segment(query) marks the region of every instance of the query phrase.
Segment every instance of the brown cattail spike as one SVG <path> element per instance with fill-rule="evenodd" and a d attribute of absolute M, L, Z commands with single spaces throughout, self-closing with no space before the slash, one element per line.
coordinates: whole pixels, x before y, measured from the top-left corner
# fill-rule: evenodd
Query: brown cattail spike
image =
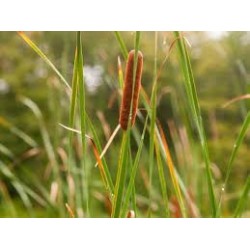
<path fill-rule="evenodd" d="M 129 122 L 130 116 L 130 112 L 131 104 L 132 102 L 131 124 L 131 126 L 133 126 L 135 122 L 139 96 L 139 92 L 141 84 L 141 79 L 143 64 L 143 57 L 142 53 L 138 50 L 137 57 L 137 65 L 135 73 L 134 91 L 133 88 L 133 71 L 134 63 L 135 51 L 133 50 L 129 52 L 126 68 L 125 77 L 125 81 L 123 90 L 123 94 L 121 106 L 120 111 L 120 117 L 119 122 L 123 130 L 127 130 Z"/>

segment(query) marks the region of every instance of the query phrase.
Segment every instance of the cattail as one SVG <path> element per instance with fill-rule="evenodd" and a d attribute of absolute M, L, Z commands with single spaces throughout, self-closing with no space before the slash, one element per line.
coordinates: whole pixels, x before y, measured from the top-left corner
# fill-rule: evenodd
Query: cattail
<path fill-rule="evenodd" d="M 120 117 L 119 121 L 120 125 L 123 130 L 127 130 L 130 118 L 132 119 L 131 120 L 131 126 L 133 126 L 135 122 L 137 107 L 138 106 L 139 92 L 141 84 L 141 79 L 143 64 L 143 57 L 142 53 L 138 50 L 137 59 L 137 67 L 135 72 L 136 76 L 135 74 L 134 91 L 133 88 L 133 75 L 134 59 L 135 51 L 133 50 L 129 52 L 126 68 L 125 77 L 125 81 L 123 90 L 123 94 L 121 106 L 120 111 Z M 132 102 L 132 109 L 131 118 L 130 116 L 130 112 L 131 104 Z"/>

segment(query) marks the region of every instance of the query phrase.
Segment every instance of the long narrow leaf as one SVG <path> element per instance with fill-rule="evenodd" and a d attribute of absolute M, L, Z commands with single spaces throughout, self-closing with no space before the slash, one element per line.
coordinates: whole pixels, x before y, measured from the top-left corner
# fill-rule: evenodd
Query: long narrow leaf
<path fill-rule="evenodd" d="M 217 212 L 218 216 L 220 214 L 221 206 L 222 205 L 221 202 L 222 202 L 224 193 L 227 186 L 228 182 L 232 169 L 234 160 L 246 134 L 250 124 L 250 113 L 249 111 L 244 121 L 238 136 L 234 144 L 233 148 L 226 170 L 226 175 L 225 180 L 223 184 L 222 190 L 218 207 Z"/>
<path fill-rule="evenodd" d="M 120 156 L 119 160 L 118 167 L 116 182 L 114 193 L 114 195 L 112 205 L 112 217 L 116 218 L 120 217 L 120 212 L 122 205 L 122 201 L 124 188 L 126 171 L 127 166 L 128 154 L 129 139 L 129 135 L 126 131 L 123 135 L 122 144 L 120 152 Z"/>
<path fill-rule="evenodd" d="M 235 218 L 239 218 L 241 216 L 244 206 L 245 205 L 247 200 L 249 200 L 248 195 L 250 188 L 250 177 L 248 176 L 247 180 L 243 189 L 243 191 L 241 197 L 238 202 L 236 208 L 234 215 Z"/>
<path fill-rule="evenodd" d="M 68 89 L 72 89 L 71 88 L 68 83 L 58 70 L 54 65 L 48 58 L 38 47 L 24 32 L 18 32 L 19 36 L 37 53 L 51 68 L 58 76 L 66 86 Z"/>
<path fill-rule="evenodd" d="M 127 59 L 128 55 L 128 51 L 124 42 L 120 34 L 120 32 L 116 31 L 114 32 L 117 40 L 121 48 L 122 53 L 125 60 Z"/>
<path fill-rule="evenodd" d="M 154 165 L 155 160 L 154 159 L 155 133 L 156 113 L 157 90 L 157 56 L 158 44 L 157 46 L 158 40 L 158 34 L 159 33 L 155 32 L 155 39 L 154 58 L 154 77 L 151 95 L 150 106 L 151 111 L 150 114 L 151 117 L 150 122 L 150 135 L 149 154 L 149 199 L 151 203 L 152 197 L 152 184 L 153 186 L 152 180 Z M 149 207 L 149 214 L 150 216 L 151 208 L 151 204 Z"/>
<path fill-rule="evenodd" d="M 141 159 L 141 154 L 143 147 L 144 138 L 147 126 L 148 120 L 148 116 L 145 121 L 144 127 L 140 142 L 138 150 L 136 155 L 135 160 L 130 173 L 130 177 L 128 186 L 126 194 L 124 201 L 124 204 L 121 217 L 125 217 L 127 210 L 129 201 L 134 185 L 136 174 L 139 165 L 140 157 Z"/>
<path fill-rule="evenodd" d="M 166 180 L 164 174 L 164 170 L 161 158 L 160 151 L 158 144 L 159 143 L 155 143 L 155 148 L 157 164 L 159 177 L 160 181 L 162 196 L 163 198 L 164 210 L 166 214 L 166 217 L 169 217 L 170 215 L 169 209 L 169 205 L 167 191 L 167 187 Z"/>
<path fill-rule="evenodd" d="M 103 165 L 104 172 L 105 178 L 107 182 L 108 188 L 111 196 L 114 192 L 114 185 L 112 180 L 111 175 L 106 162 L 104 156 L 105 155 L 100 154 L 99 156 L 101 161 Z M 100 153 L 101 151 L 101 146 L 96 132 L 94 126 L 90 120 L 88 116 L 86 116 L 88 124 L 89 127 L 91 131 L 94 138 L 95 143 L 96 142 L 97 149 Z M 104 151 L 103 149 L 102 153 Z"/>
<path fill-rule="evenodd" d="M 248 129 L 250 124 L 250 113 L 249 111 L 245 119 L 238 136 L 235 142 L 230 158 L 227 166 L 225 182 L 224 183 L 224 188 L 225 188 L 228 182 L 229 177 L 232 169 L 232 165 L 233 163 L 240 146 L 242 143 Z"/>
<path fill-rule="evenodd" d="M 184 38 L 177 32 L 174 33 L 177 39 L 178 37 L 177 43 L 179 54 L 180 62 L 182 69 L 183 74 L 185 81 L 185 86 L 187 94 L 192 115 L 198 131 L 200 142 L 202 148 L 202 152 L 205 163 L 206 169 L 206 174 L 208 186 L 209 195 L 211 207 L 212 216 L 215 217 L 216 215 L 216 203 L 213 184 L 211 170 L 211 166 L 206 138 L 203 125 L 198 99 L 195 83 L 193 75 L 190 61 L 184 40 Z"/>
<path fill-rule="evenodd" d="M 79 103 L 80 114 L 81 132 L 81 138 L 82 144 L 83 160 L 82 158 L 84 177 L 82 181 L 83 183 L 83 189 L 85 197 L 82 198 L 86 201 L 85 207 L 87 217 L 88 215 L 89 217 L 89 192 L 88 177 L 88 173 L 86 163 L 86 159 L 87 155 L 85 134 L 86 134 L 86 118 L 85 97 L 85 88 L 83 66 L 83 55 L 82 48 L 81 33 L 77 31 L 77 77 L 78 83 Z"/>

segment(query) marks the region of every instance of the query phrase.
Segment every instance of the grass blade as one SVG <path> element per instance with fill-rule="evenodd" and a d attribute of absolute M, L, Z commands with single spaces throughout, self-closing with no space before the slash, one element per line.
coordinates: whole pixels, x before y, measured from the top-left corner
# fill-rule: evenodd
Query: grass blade
<path fill-rule="evenodd" d="M 205 162 L 206 170 L 206 177 L 207 179 L 209 196 L 210 200 L 212 217 L 216 217 L 216 202 L 213 185 L 212 180 L 211 166 L 210 161 L 208 148 L 205 134 L 199 104 L 197 94 L 195 83 L 193 75 L 190 61 L 185 44 L 184 39 L 179 33 L 180 32 L 175 32 L 175 37 L 178 38 L 177 43 L 179 53 L 179 57 L 181 66 L 185 81 L 185 86 L 192 115 L 196 126 L 198 131 L 203 157 Z"/>
<path fill-rule="evenodd" d="M 71 88 L 68 83 L 58 70 L 54 65 L 48 58 L 38 47 L 24 32 L 18 32 L 19 36 L 37 53 L 50 67 L 58 76 L 61 80 L 66 86 L 68 89 L 72 89 Z"/>
<path fill-rule="evenodd" d="M 104 171 L 105 178 L 107 182 L 109 193 L 110 191 L 110 196 L 112 196 L 114 192 L 114 185 L 112 180 L 111 175 L 104 157 L 104 155 L 100 154 L 99 157 L 102 163 Z M 93 136 L 98 151 L 101 152 L 101 146 L 96 132 L 94 126 L 88 116 L 86 116 L 88 124 Z M 104 151 L 103 149 L 102 153 Z"/>
<path fill-rule="evenodd" d="M 106 151 L 104 152 L 105 148 L 100 155 L 99 153 L 101 150 L 100 143 L 94 127 L 90 120 L 88 116 L 86 114 L 87 122 L 93 135 L 94 139 L 87 135 L 84 136 L 88 139 L 89 139 L 92 145 L 94 154 L 96 158 L 97 164 L 96 162 L 95 167 L 99 166 L 101 173 L 101 174 L 104 178 L 105 187 L 107 187 L 110 193 L 110 195 L 112 195 L 114 191 L 114 188 L 111 176 L 107 166 L 107 164 L 104 158 L 104 154 Z M 79 130 L 68 127 L 62 124 L 58 124 L 62 127 L 70 131 L 81 135 L 81 131 Z"/>
<path fill-rule="evenodd" d="M 74 66 L 73 70 L 72 85 L 71 101 L 70 108 L 70 112 L 69 125 L 70 127 L 74 127 L 74 121 L 75 113 L 77 102 L 77 87 L 78 89 L 77 82 L 77 64 L 78 56 L 77 47 L 75 51 Z"/>
<path fill-rule="evenodd" d="M 243 190 L 240 200 L 238 201 L 234 215 L 235 218 L 237 218 L 241 217 L 242 212 L 245 204 L 248 199 L 248 195 L 250 188 L 250 177 L 248 176 L 247 180 L 243 189 Z"/>
<path fill-rule="evenodd" d="M 10 129 L 11 132 L 16 135 L 29 145 L 32 147 L 37 147 L 37 143 L 28 135 L 18 128 L 14 126 L 13 125 Z"/>
<path fill-rule="evenodd" d="M 250 113 L 249 111 L 244 121 L 238 136 L 234 144 L 234 145 L 227 167 L 226 171 L 226 175 L 225 180 L 223 184 L 222 190 L 218 207 L 217 212 L 218 216 L 220 213 L 222 203 L 221 205 L 221 203 L 223 199 L 223 195 L 227 186 L 230 175 L 230 174 L 232 170 L 233 163 L 240 146 L 242 143 L 248 129 L 250 124 Z M 238 202 L 238 206 L 236 207 L 240 206 Z"/>
<path fill-rule="evenodd" d="M 4 210 L 8 212 L 7 213 L 8 217 L 17 217 L 17 209 L 16 209 L 13 201 L 6 185 L 3 181 L 0 181 L 0 194 L 2 198 L 2 203 L 4 207 Z M 5 217 L 3 214 L 2 217 Z"/>
<path fill-rule="evenodd" d="M 181 188 L 184 194 L 187 194 L 187 190 L 183 182 L 176 169 L 174 168 L 172 159 L 170 162 L 169 161 L 168 159 L 171 159 L 171 154 L 169 158 L 166 155 L 166 151 L 164 147 L 163 139 L 160 134 L 160 124 L 156 124 L 155 128 L 155 132 L 160 148 L 160 152 L 162 156 L 165 160 L 168 167 L 169 169 L 169 166 L 172 166 L 173 170 L 172 171 L 173 175 L 175 175 L 177 180 L 177 184 L 180 185 Z M 142 86 L 141 91 L 141 95 L 142 101 L 148 113 L 150 114 L 151 110 L 150 109 L 150 100 L 147 94 L 143 88 Z M 183 215 L 186 215 L 184 206 L 180 206 L 182 205 L 179 206 L 183 209 L 182 210 Z M 178 193 L 177 188 L 176 187 L 174 192 Z M 172 182 L 174 183 L 173 179 L 172 177 Z M 182 202 L 178 202 L 181 204 L 182 204 Z M 150 116 L 149 118 L 151 118 Z M 175 188 L 175 184 L 174 186 Z M 179 200 L 181 200 L 180 198 Z"/>
<path fill-rule="evenodd" d="M 159 147 L 157 142 L 155 142 L 155 148 L 156 156 L 158 171 L 160 182 L 162 195 L 163 199 L 163 203 L 165 207 L 165 209 L 164 209 L 166 217 L 169 217 L 170 215 L 169 209 L 169 205 L 167 191 L 167 187 L 166 180 L 164 174 L 164 170 L 161 158 L 160 151 Z"/>
<path fill-rule="evenodd" d="M 47 129 L 41 112 L 37 105 L 31 100 L 30 99 L 25 97 L 21 97 L 20 99 L 23 104 L 30 108 L 32 112 L 33 112 L 37 119 L 39 124 L 40 131 L 44 146 L 46 152 L 50 163 L 52 167 L 54 177 L 57 181 L 59 186 L 59 199 L 58 197 L 59 203 L 59 211 L 61 216 L 64 216 L 63 194 L 62 188 L 63 188 L 62 184 L 62 180 L 60 174 L 59 166 L 57 161 L 55 149 L 54 149 Z"/>
<path fill-rule="evenodd" d="M 117 125 L 117 126 L 110 137 L 104 148 L 101 153 L 100 158 L 102 158 L 104 156 L 112 142 L 113 142 L 113 140 L 117 134 L 120 129 L 120 124 Z M 97 162 L 95 166 L 97 166 L 98 163 Z"/>
<path fill-rule="evenodd" d="M 114 33 L 117 40 L 120 46 L 124 59 L 127 60 L 128 55 L 128 51 L 124 42 L 120 34 L 120 32 L 116 31 Z"/>
<path fill-rule="evenodd" d="M 85 137 L 86 131 L 86 118 L 85 97 L 85 88 L 83 66 L 83 55 L 82 48 L 81 33 L 77 31 L 77 50 L 76 48 L 77 54 L 77 75 L 79 99 L 80 118 L 81 128 L 81 138 L 82 144 L 83 160 L 82 158 L 83 167 L 84 179 L 82 180 L 83 184 L 83 189 L 84 195 L 83 199 L 86 201 L 85 208 L 86 214 L 88 218 L 89 216 L 89 204 L 88 177 L 88 173 L 86 163 L 86 141 Z"/>
<path fill-rule="evenodd" d="M 222 108 L 225 108 L 230 105 L 236 102 L 238 102 L 246 99 L 250 99 L 250 94 L 246 94 L 244 95 L 238 96 L 230 100 L 223 105 Z"/>
<path fill-rule="evenodd" d="M 148 121 L 148 117 L 147 115 L 145 122 L 144 127 L 141 138 L 137 153 L 135 159 L 135 160 L 130 173 L 130 177 L 128 186 L 124 202 L 123 211 L 122 209 L 121 217 L 125 217 L 126 215 L 129 202 L 130 197 L 134 187 L 134 185 L 136 174 L 138 168 L 141 155 L 141 154 L 143 147 L 144 138 L 147 126 Z"/>
<path fill-rule="evenodd" d="M 123 194 L 124 188 L 127 165 L 128 156 L 129 136 L 129 131 L 127 131 L 123 133 L 123 135 L 122 144 L 120 152 L 120 156 L 119 160 L 118 167 L 116 182 L 113 199 L 112 205 L 112 216 L 113 218 L 117 218 L 120 217 L 120 213 L 122 201 Z"/>
<path fill-rule="evenodd" d="M 159 131 L 162 143 L 163 143 L 163 148 L 165 153 L 165 157 L 169 170 L 171 178 L 174 188 L 177 198 L 181 211 L 183 216 L 186 217 L 186 210 L 184 205 L 182 196 L 179 185 L 179 182 L 177 178 L 173 162 L 170 152 L 168 144 L 164 134 L 163 130 L 159 124 Z"/>
<path fill-rule="evenodd" d="M 75 51 L 74 65 L 72 81 L 72 89 L 70 101 L 70 106 L 69 123 L 69 127 L 72 128 L 74 127 L 74 121 L 76 108 L 77 102 L 77 87 L 78 89 L 77 82 L 77 59 L 78 61 L 77 55 L 78 57 L 77 51 L 77 47 Z M 70 173 L 70 169 L 72 158 L 72 142 L 73 132 L 70 132 L 69 135 L 68 148 L 69 158 L 69 162 L 68 166 L 69 166 L 68 170 Z"/>
<path fill-rule="evenodd" d="M 2 144 L 0 142 L 0 152 L 8 157 L 12 159 L 14 159 L 14 156 L 13 152 L 12 152 L 6 147 Z"/>
<path fill-rule="evenodd" d="M 156 113 L 157 85 L 157 50 L 158 36 L 157 32 L 155 32 L 155 36 L 154 61 L 154 78 L 153 82 L 151 98 L 150 103 L 150 134 L 149 153 L 149 200 L 151 204 L 152 199 L 152 179 L 154 164 L 154 151 L 155 133 Z M 150 217 L 151 209 L 151 205 L 149 207 L 149 215 Z"/>
<path fill-rule="evenodd" d="M 225 188 L 228 182 L 229 177 L 232 169 L 232 165 L 233 163 L 240 146 L 242 143 L 247 131 L 250 124 L 250 113 L 249 111 L 244 121 L 239 134 L 236 140 L 230 157 L 229 162 L 227 166 L 226 172 L 226 176 L 224 184 L 224 188 Z"/>
<path fill-rule="evenodd" d="M 37 118 L 39 123 L 41 133 L 45 149 L 51 164 L 53 167 L 55 175 L 57 175 L 57 170 L 58 172 L 56 158 L 54 150 L 52 144 L 50 140 L 49 134 L 44 123 L 43 117 L 41 112 L 37 105 L 31 100 L 30 99 L 25 97 L 21 97 L 20 99 L 22 103 L 31 109 L 34 114 Z"/>
<path fill-rule="evenodd" d="M 70 129 L 74 127 L 74 122 L 76 114 L 77 98 L 78 83 L 77 72 L 78 55 L 77 50 L 77 45 L 75 49 L 74 64 L 73 68 L 72 85 L 72 90 L 70 100 L 69 122 Z M 70 176 L 72 174 L 75 181 L 75 185 L 79 188 L 81 185 L 78 177 L 75 170 L 77 169 L 74 157 L 73 156 L 73 147 L 74 149 L 73 142 L 73 131 L 70 131 L 68 135 L 68 167 L 67 169 Z M 77 208 L 82 206 L 81 197 L 80 192 L 79 192 L 75 195 L 75 205 L 73 201 L 74 199 L 71 193 L 72 193 L 68 187 L 68 199 L 69 205 L 73 205 L 72 206 L 76 205 Z"/>
<path fill-rule="evenodd" d="M 32 205 L 30 200 L 27 194 L 24 189 L 22 184 L 14 175 L 5 164 L 0 161 L 0 171 L 5 177 L 9 179 L 10 182 L 15 189 L 19 195 L 23 203 L 27 209 L 31 216 L 32 216 Z"/>
<path fill-rule="evenodd" d="M 25 133 L 21 130 L 15 126 L 14 126 L 10 123 L 4 118 L 0 116 L 0 126 L 4 126 L 3 127 L 10 130 L 10 132 L 14 134 L 21 139 L 30 146 L 33 147 L 37 147 L 37 143 L 27 134 Z"/>

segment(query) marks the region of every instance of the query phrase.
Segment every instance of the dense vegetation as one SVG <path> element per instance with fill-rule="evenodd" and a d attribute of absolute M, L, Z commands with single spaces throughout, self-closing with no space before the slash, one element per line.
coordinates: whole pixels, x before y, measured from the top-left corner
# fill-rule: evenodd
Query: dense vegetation
<path fill-rule="evenodd" d="M 136 217 L 249 217 L 250 205 L 248 192 L 250 185 L 249 168 L 250 156 L 249 152 L 250 138 L 247 130 L 249 122 L 250 60 L 250 32 L 229 32 L 217 39 L 212 39 L 207 32 L 84 32 L 75 34 L 75 32 L 30 32 L 24 33 L 0 32 L 0 213 L 0 217 L 95 217 L 126 216 L 135 213 Z M 103 158 L 99 158 L 113 131 L 117 128 L 127 54 L 130 49 L 141 50 L 144 57 L 141 94 L 135 126 L 125 132 L 119 129 Z M 240 98 L 231 103 L 227 103 L 235 97 Z M 81 134 L 73 132 L 70 128 L 78 130 Z M 39 49 L 47 56 L 42 56 Z M 97 161 L 99 166 L 95 167 Z"/>

